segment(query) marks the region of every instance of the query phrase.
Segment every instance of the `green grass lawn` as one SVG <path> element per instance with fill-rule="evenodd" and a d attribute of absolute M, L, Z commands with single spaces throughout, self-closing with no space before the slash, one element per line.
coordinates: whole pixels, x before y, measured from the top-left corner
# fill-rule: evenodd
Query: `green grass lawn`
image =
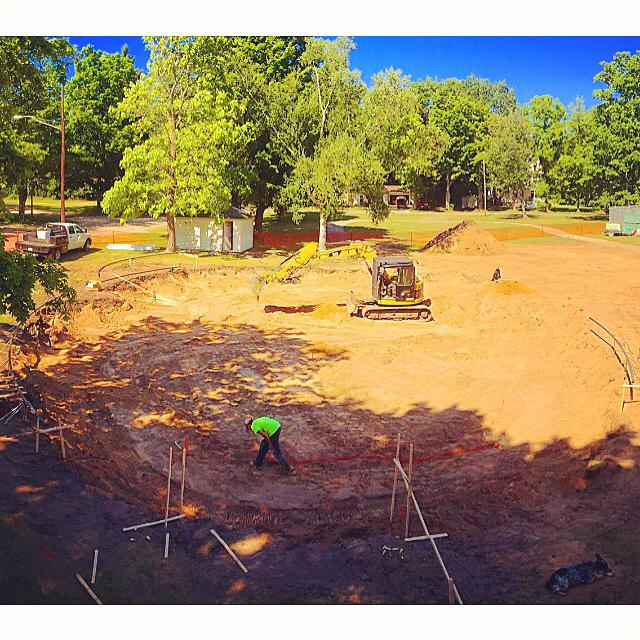
<path fill-rule="evenodd" d="M 98 214 L 96 201 L 80 199 L 65 199 L 65 212 L 72 216 L 78 215 Z M 59 214 L 60 208 L 60 201 L 58 198 L 34 197 L 34 210 L 39 210 L 54 214 Z M 9 197 L 5 199 L 5 204 L 9 207 L 18 207 L 18 199 Z M 26 217 L 30 218 L 30 201 L 27 199 L 26 210 Z M 42 219 L 38 217 L 39 223 Z"/>
<path fill-rule="evenodd" d="M 353 207 L 345 210 L 339 219 L 347 230 L 369 230 L 384 231 L 392 237 L 401 237 L 412 233 L 422 233 L 437 232 L 465 220 L 473 220 L 484 227 L 507 226 L 519 226 L 524 224 L 567 225 L 602 221 L 604 215 L 601 211 L 589 213 L 565 212 L 528 212 L 527 218 L 522 218 L 521 213 L 515 210 L 495 211 L 452 211 L 448 213 L 441 211 L 392 210 L 386 219 L 377 224 L 372 222 L 366 210 L 360 207 Z M 297 230 L 312 231 L 317 230 L 319 221 L 318 211 L 306 210 L 303 218 L 298 225 L 290 221 L 278 222 L 273 212 L 269 210 L 265 214 L 264 231 L 276 231 L 293 232 Z"/>

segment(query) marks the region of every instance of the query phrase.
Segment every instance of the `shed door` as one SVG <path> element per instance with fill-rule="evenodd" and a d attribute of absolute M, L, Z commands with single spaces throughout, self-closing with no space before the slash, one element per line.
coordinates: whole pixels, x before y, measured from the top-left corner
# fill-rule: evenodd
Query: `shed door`
<path fill-rule="evenodd" d="M 225 221 L 223 224 L 223 252 L 231 252 L 233 249 L 233 221 Z"/>

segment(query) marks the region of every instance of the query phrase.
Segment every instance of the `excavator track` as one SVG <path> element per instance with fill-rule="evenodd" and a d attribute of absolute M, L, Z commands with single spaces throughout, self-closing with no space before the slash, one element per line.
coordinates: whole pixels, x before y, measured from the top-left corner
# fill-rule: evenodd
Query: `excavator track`
<path fill-rule="evenodd" d="M 425 305 L 418 305 L 406 307 L 383 306 L 372 304 L 364 304 L 358 306 L 357 312 L 353 315 L 373 320 L 416 320 L 433 321 L 434 319 L 429 307 Z"/>

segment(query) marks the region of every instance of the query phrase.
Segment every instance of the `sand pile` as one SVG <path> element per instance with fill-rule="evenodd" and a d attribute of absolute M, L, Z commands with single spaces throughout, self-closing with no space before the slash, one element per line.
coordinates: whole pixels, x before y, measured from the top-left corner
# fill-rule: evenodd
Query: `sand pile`
<path fill-rule="evenodd" d="M 504 253 L 504 247 L 487 231 L 471 220 L 466 220 L 440 233 L 420 250 L 459 255 L 492 255 Z"/>
<path fill-rule="evenodd" d="M 534 292 L 532 288 L 516 280 L 502 280 L 498 282 L 490 285 L 495 292 L 507 295 L 513 295 L 530 293 Z"/>
<path fill-rule="evenodd" d="M 322 319 L 336 319 L 342 317 L 347 317 L 347 311 L 336 304 L 328 303 L 319 303 L 311 314 L 315 317 Z"/>

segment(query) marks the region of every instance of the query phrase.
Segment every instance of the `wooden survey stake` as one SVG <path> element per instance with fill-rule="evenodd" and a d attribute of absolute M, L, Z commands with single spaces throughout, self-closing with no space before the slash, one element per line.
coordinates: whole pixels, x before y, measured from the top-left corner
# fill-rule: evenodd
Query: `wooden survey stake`
<path fill-rule="evenodd" d="M 391 500 L 389 521 L 392 523 L 394 512 L 396 492 L 397 487 L 398 473 L 397 466 L 396 468 L 394 464 L 394 475 L 392 495 Z M 397 434 L 397 439 L 396 454 L 395 458 L 399 460 L 400 448 L 400 433 Z"/>
<path fill-rule="evenodd" d="M 36 424 L 35 445 L 35 453 L 37 454 L 39 453 L 40 435 L 40 417 L 38 416 L 36 420 Z"/>
<path fill-rule="evenodd" d="M 453 579 L 449 578 L 448 581 L 448 601 L 450 605 L 451 605 L 456 603 L 456 599 L 455 586 Z"/>
<path fill-rule="evenodd" d="M 94 552 L 94 557 L 92 570 L 91 583 L 92 585 L 95 584 L 96 578 L 98 555 L 99 552 L 97 548 Z"/>
<path fill-rule="evenodd" d="M 167 528 L 168 517 L 169 511 L 170 495 L 171 487 L 172 463 L 172 447 L 170 447 L 169 454 L 168 480 L 167 485 L 166 509 L 165 510 L 165 528 Z"/>
<path fill-rule="evenodd" d="M 180 504 L 180 511 L 181 513 L 184 505 L 184 494 L 186 474 L 186 458 L 188 447 L 188 442 L 185 438 L 185 445 L 182 451 L 182 474 L 181 481 Z"/>
<path fill-rule="evenodd" d="M 168 558 L 169 548 L 169 544 L 170 534 L 167 532 L 165 535 L 165 539 L 164 558 L 166 559 Z"/>
<path fill-rule="evenodd" d="M 80 575 L 77 572 L 75 575 L 77 579 L 83 587 L 95 602 L 97 604 L 101 605 L 103 604 L 100 600 Z"/>
<path fill-rule="evenodd" d="M 409 526 L 410 518 L 411 502 L 413 490 L 412 480 L 413 458 L 413 452 L 414 448 L 412 443 L 409 446 L 409 464 L 408 483 L 407 492 L 406 507 L 405 530 L 405 538 L 409 537 Z"/>
<path fill-rule="evenodd" d="M 58 419 L 58 426 L 60 438 L 61 451 L 62 457 L 65 461 L 66 459 L 65 441 L 64 438 L 64 431 L 62 427 L 60 419 Z"/>
<path fill-rule="evenodd" d="M 244 573 L 248 573 L 248 570 L 238 558 L 234 552 L 214 529 L 209 530 L 213 536 L 214 535 L 227 552 L 238 565 Z"/>

